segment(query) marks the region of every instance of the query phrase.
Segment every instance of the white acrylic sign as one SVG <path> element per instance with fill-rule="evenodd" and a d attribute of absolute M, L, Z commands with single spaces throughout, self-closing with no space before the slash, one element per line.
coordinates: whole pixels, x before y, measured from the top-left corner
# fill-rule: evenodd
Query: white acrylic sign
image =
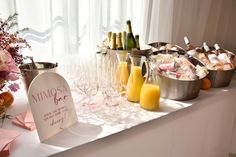
<path fill-rule="evenodd" d="M 32 82 L 28 90 L 28 96 L 29 102 L 32 112 L 37 129 L 40 141 L 43 141 L 49 138 L 58 133 L 64 129 L 78 122 L 78 121 L 73 101 L 70 89 L 68 84 L 64 78 L 58 74 L 53 72 L 44 72 L 36 77 Z"/>

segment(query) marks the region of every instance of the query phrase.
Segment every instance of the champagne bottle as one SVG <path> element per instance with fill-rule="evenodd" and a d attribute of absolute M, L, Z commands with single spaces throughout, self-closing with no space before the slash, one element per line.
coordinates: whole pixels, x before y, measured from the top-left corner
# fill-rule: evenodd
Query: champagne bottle
<path fill-rule="evenodd" d="M 189 40 L 187 36 L 185 36 L 184 39 L 184 41 L 187 46 L 186 51 L 189 51 L 194 49 L 195 47 L 191 45 Z"/>
<path fill-rule="evenodd" d="M 123 50 L 121 39 L 121 33 L 122 32 L 118 33 L 117 38 L 117 50 Z"/>
<path fill-rule="evenodd" d="M 125 50 L 125 43 L 126 35 L 126 31 L 123 31 L 122 34 L 122 46 Z"/>
<path fill-rule="evenodd" d="M 218 44 L 216 44 L 218 43 L 214 44 L 214 47 L 216 51 L 216 52 L 218 56 L 221 52 L 220 53 L 221 50 Z"/>
<path fill-rule="evenodd" d="M 217 51 L 220 50 L 220 46 L 216 43 L 214 46 Z"/>
<path fill-rule="evenodd" d="M 206 43 L 205 41 L 203 44 L 203 47 L 205 51 L 210 62 L 214 64 L 218 64 L 219 62 L 219 61 L 215 52 L 210 50 L 210 49 Z"/>
<path fill-rule="evenodd" d="M 203 49 L 204 49 L 206 53 L 211 53 L 210 49 L 206 42 L 203 42 Z"/>
<path fill-rule="evenodd" d="M 223 63 L 234 63 L 234 56 L 233 58 L 234 55 L 230 53 L 226 53 L 228 52 L 221 48 L 220 47 L 217 43 L 214 45 L 216 52 L 217 50 L 217 55 L 219 56 L 217 56 L 219 60 Z"/>
<path fill-rule="evenodd" d="M 199 50 L 197 48 L 190 44 L 190 42 L 187 36 L 185 36 L 184 39 L 185 44 L 187 45 L 186 50 L 187 54 L 194 57 L 197 57 L 198 53 Z"/>
<path fill-rule="evenodd" d="M 124 46 L 125 50 L 129 50 L 129 51 L 133 49 L 131 48 L 136 48 L 136 44 L 132 31 L 131 21 L 129 19 L 126 24 L 127 24 L 127 32 L 126 37 L 125 41 L 126 39 L 125 44 L 125 48 Z"/>
<path fill-rule="evenodd" d="M 139 37 L 139 35 L 135 35 L 136 48 L 139 50 L 140 50 Z"/>
<path fill-rule="evenodd" d="M 111 48 L 112 50 L 116 50 L 116 33 L 112 33 L 111 44 Z"/>
<path fill-rule="evenodd" d="M 108 38 L 108 42 L 112 41 L 111 40 L 112 32 L 108 32 L 107 36 Z"/>
<path fill-rule="evenodd" d="M 112 46 L 111 40 L 112 36 L 112 32 L 108 32 L 107 34 L 108 42 L 108 48 L 111 49 L 111 44 Z"/>
<path fill-rule="evenodd" d="M 225 50 L 221 49 L 219 45 L 217 43 L 215 44 L 214 45 L 216 52 L 217 50 L 218 55 L 223 53 L 227 53 Z"/>

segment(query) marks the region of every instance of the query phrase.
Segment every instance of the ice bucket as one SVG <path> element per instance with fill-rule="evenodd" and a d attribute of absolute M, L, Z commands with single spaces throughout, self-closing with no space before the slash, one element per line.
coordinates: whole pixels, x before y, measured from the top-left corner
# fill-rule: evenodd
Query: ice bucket
<path fill-rule="evenodd" d="M 56 71 L 58 65 L 57 63 L 41 62 L 35 62 L 35 64 L 31 63 L 22 64 L 19 68 L 20 68 L 21 73 L 23 82 L 24 82 L 25 87 L 26 91 L 27 91 L 32 81 L 37 75 L 47 71 L 57 72 Z"/>
<path fill-rule="evenodd" d="M 207 76 L 211 81 L 211 87 L 216 88 L 224 87 L 229 86 L 230 83 L 232 79 L 235 72 L 236 67 L 235 69 L 234 67 L 234 69 L 222 71 L 220 70 L 216 71 L 218 70 L 209 70 L 208 69 L 209 73 Z"/>
<path fill-rule="evenodd" d="M 233 69 L 225 70 L 220 70 L 208 69 L 209 75 L 208 73 L 207 77 L 211 82 L 211 88 L 219 88 L 229 86 L 230 83 L 236 70 L 236 58 L 235 53 L 232 52 L 225 49 L 221 49 L 227 53 L 227 56 L 231 56 L 230 59 L 231 63 L 235 66 L 234 67 Z M 205 53 L 205 51 L 203 47 L 197 47 L 196 49 L 200 50 L 203 53 Z M 210 50 L 214 50 L 216 49 L 212 46 L 209 46 Z M 204 65 L 203 61 L 199 60 L 203 63 Z M 204 66 L 208 67 L 207 65 Z"/>
<path fill-rule="evenodd" d="M 154 77 L 155 77 L 156 84 L 160 86 L 161 92 L 161 97 L 174 100 L 181 100 L 179 101 L 190 100 L 196 98 L 199 94 L 202 83 L 204 77 L 200 79 L 192 80 L 179 80 L 171 78 L 161 75 L 157 73 Z M 204 66 L 200 61 L 193 57 L 189 56 L 188 55 L 188 59 L 193 65 L 197 66 L 196 65 Z M 176 51 L 173 51 L 169 50 L 167 51 L 158 51 L 158 53 L 169 54 L 176 53 Z M 180 56 L 182 54 L 178 52 Z"/>

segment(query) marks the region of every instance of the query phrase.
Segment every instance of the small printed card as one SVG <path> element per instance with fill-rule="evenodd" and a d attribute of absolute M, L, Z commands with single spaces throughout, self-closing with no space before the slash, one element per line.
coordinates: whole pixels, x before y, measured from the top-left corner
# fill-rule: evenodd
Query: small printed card
<path fill-rule="evenodd" d="M 44 72 L 36 77 L 32 82 L 28 90 L 28 96 L 29 102 L 34 119 L 36 126 L 39 138 L 41 142 L 47 139 L 60 132 L 64 129 L 69 127 L 78 122 L 75 108 L 70 89 L 68 84 L 64 78 L 58 74 L 53 72 Z"/>

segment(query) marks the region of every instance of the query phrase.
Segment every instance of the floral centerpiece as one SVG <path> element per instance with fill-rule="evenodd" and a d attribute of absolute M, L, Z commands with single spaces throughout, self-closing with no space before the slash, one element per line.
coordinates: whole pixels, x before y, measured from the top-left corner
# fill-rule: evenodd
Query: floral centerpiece
<path fill-rule="evenodd" d="M 7 116 L 5 110 L 13 101 L 13 95 L 11 95 L 11 92 L 15 92 L 19 89 L 19 85 L 14 81 L 18 80 L 20 71 L 18 67 L 19 65 L 23 63 L 23 55 L 19 53 L 21 52 L 19 50 L 23 48 L 30 48 L 30 46 L 26 40 L 20 37 L 19 36 L 21 32 L 26 30 L 27 29 L 18 30 L 17 27 L 17 18 L 18 14 L 16 13 L 7 18 L 6 20 L 0 18 L 0 118 L 3 118 L 1 119 L 7 118 L 8 114 Z"/>

